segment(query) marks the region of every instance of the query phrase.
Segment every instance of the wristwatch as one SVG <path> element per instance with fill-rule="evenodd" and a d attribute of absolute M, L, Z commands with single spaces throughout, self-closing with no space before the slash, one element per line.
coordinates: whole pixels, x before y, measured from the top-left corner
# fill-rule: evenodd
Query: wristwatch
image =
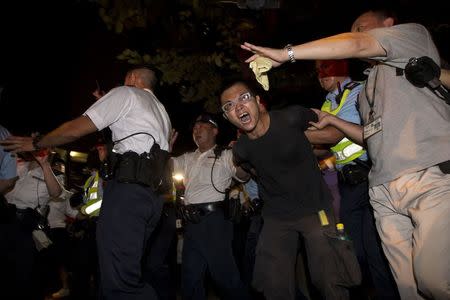
<path fill-rule="evenodd" d="M 286 51 L 287 49 L 288 57 L 290 62 L 293 63 L 296 61 L 294 56 L 294 52 L 293 51 L 292 46 L 291 44 L 287 44 L 285 47 Z"/>

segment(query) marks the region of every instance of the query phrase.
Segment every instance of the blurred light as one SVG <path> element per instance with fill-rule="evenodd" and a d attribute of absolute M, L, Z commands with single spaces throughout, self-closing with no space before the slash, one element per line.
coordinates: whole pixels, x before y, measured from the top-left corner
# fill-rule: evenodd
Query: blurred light
<path fill-rule="evenodd" d="M 183 174 L 179 173 L 177 173 L 173 175 L 173 179 L 176 181 L 183 181 L 184 179 L 184 178 Z"/>
<path fill-rule="evenodd" d="M 75 151 L 70 151 L 69 155 L 72 157 L 82 157 L 83 155 L 83 153 Z"/>
<path fill-rule="evenodd" d="M 70 150 L 69 155 L 72 161 L 81 162 L 86 162 L 87 160 L 87 153 L 79 152 L 75 151 L 71 151 Z"/>

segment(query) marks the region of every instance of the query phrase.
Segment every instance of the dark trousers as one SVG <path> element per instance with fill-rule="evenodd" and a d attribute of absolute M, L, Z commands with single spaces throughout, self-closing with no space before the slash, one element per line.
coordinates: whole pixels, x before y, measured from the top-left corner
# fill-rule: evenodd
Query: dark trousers
<path fill-rule="evenodd" d="M 153 286 L 158 296 L 158 300 L 171 300 L 176 299 L 176 291 L 174 273 L 171 258 L 175 260 L 174 264 L 176 264 L 176 249 L 174 248 L 176 240 L 176 213 L 174 205 L 169 204 L 165 204 L 163 210 L 162 215 L 158 224 L 150 239 L 147 248 L 147 253 L 145 258 L 144 279 Z"/>
<path fill-rule="evenodd" d="M 235 262 L 232 249 L 233 225 L 230 220 L 225 220 L 223 212 L 219 210 L 211 213 L 203 218 L 201 222 L 196 224 L 188 223 L 185 227 L 182 256 L 182 295 L 183 299 L 206 300 L 204 281 L 205 274 L 208 269 L 214 283 L 216 284 L 223 296 L 222 299 L 231 299 L 236 300 L 249 298 L 248 290 L 244 286 L 241 280 L 237 266 Z"/>
<path fill-rule="evenodd" d="M 38 284 L 36 274 L 36 262 L 37 252 L 35 244 L 32 238 L 32 233 L 30 228 L 23 228 L 22 224 L 16 220 L 10 221 L 12 222 L 0 224 L 0 259 L 1 263 L 0 270 L 0 289 L 2 294 L 9 299 L 43 299 L 42 295 L 38 295 L 39 292 L 37 288 Z"/>
<path fill-rule="evenodd" d="M 83 222 L 84 236 L 81 238 L 72 239 L 71 244 L 71 260 L 69 263 L 69 268 L 72 272 L 72 277 L 71 300 L 78 300 L 97 299 L 98 292 L 99 276 L 98 255 L 95 232 L 96 232 L 96 221 L 99 220 L 95 217 L 77 222 Z M 94 281 L 94 286 L 91 285 L 91 277 Z"/>
<path fill-rule="evenodd" d="M 351 185 L 340 181 L 339 184 L 341 197 L 340 216 L 342 222 L 353 243 L 358 260 L 364 273 L 369 273 L 376 292 L 376 299 L 399 299 L 396 285 L 389 268 L 388 262 L 384 255 L 375 225 L 373 212 L 369 203 L 368 186 L 367 180 L 357 185 Z"/>
<path fill-rule="evenodd" d="M 318 214 L 311 215 L 292 220 L 276 219 L 264 217 L 264 222 L 257 246 L 253 285 L 258 291 L 262 291 L 267 300 L 295 300 L 297 296 L 295 273 L 299 239 L 299 234 L 303 236 L 311 280 L 312 284 L 319 290 L 325 300 L 333 300 L 348 299 L 348 293 L 347 289 L 337 284 L 339 280 L 339 271 L 336 267 L 334 252 L 325 234 L 325 230 L 331 230 L 334 225 L 332 214 L 328 213 L 331 225 L 327 226 L 321 226 Z"/>
<path fill-rule="evenodd" d="M 253 273 L 256 255 L 256 248 L 258 240 L 263 224 L 263 220 L 261 215 L 257 213 L 257 215 L 250 217 L 250 223 L 247 234 L 246 239 L 244 254 L 243 268 L 243 272 L 242 276 L 245 284 L 250 285 L 253 277 Z"/>
<path fill-rule="evenodd" d="M 142 279 L 142 262 L 148 239 L 155 228 L 160 217 L 163 201 L 150 188 L 135 184 L 120 183 L 114 180 L 108 182 L 104 193 L 104 197 L 97 226 L 97 243 L 99 259 L 101 289 L 100 293 L 104 299 L 121 299 L 125 300 L 143 299 L 148 300 L 157 299 L 154 289 Z"/>

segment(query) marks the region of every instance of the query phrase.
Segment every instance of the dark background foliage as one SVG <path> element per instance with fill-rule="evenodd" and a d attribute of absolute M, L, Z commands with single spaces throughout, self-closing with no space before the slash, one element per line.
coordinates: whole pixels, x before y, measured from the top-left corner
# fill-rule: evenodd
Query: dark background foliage
<path fill-rule="evenodd" d="M 202 109 L 217 113 L 217 94 L 223 79 L 232 76 L 251 77 L 251 73 L 244 61 L 248 54 L 239 49 L 239 43 L 247 41 L 280 48 L 288 43 L 299 43 L 349 30 L 351 23 L 358 13 L 374 1 L 280 0 L 278 9 L 241 9 L 230 1 L 202 0 L 97 0 L 43 1 L 2 1 L 0 5 L 0 36 L 1 40 L 0 71 L 0 123 L 16 134 L 29 134 L 36 131 L 45 133 L 61 123 L 82 114 L 95 100 L 91 94 L 98 84 L 105 92 L 121 83 L 126 70 L 134 63 L 152 63 L 163 71 L 162 84 L 157 92 L 172 118 L 173 126 L 182 132 L 176 150 L 181 152 L 193 147 L 189 131 L 189 123 Z M 311 62 L 306 61 L 274 70 L 270 74 L 271 90 L 265 99 L 271 107 L 280 107 L 294 103 L 318 107 L 324 95 L 317 83 Z M 444 59 L 448 61 L 450 52 L 448 41 L 449 33 L 449 19 L 442 1 L 397 0 L 388 2 L 398 13 L 402 22 L 414 21 L 423 23 L 432 31 Z M 234 135 L 234 129 L 218 115 L 222 131 L 221 142 L 225 143 Z M 364 64 L 359 61 L 351 61 L 352 75 L 357 79 L 364 79 L 361 74 Z M 70 147 L 87 149 L 98 136 L 94 135 L 83 139 Z"/>

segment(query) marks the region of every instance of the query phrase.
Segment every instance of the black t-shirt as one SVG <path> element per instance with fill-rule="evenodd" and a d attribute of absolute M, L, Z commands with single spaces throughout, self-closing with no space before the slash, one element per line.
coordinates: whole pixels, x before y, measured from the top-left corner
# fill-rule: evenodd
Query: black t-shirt
<path fill-rule="evenodd" d="M 253 140 L 242 134 L 233 148 L 236 162 L 246 168 L 250 167 L 255 169 L 258 180 L 258 188 L 264 202 L 263 214 L 267 217 L 282 218 L 295 218 L 316 213 L 323 209 L 329 209 L 331 205 L 331 195 L 323 179 L 311 146 L 304 133 L 309 126 L 309 121 L 317 121 L 317 116 L 312 110 L 299 106 L 292 106 L 287 109 L 269 112 L 270 124 L 268 131 L 262 136 Z"/>

